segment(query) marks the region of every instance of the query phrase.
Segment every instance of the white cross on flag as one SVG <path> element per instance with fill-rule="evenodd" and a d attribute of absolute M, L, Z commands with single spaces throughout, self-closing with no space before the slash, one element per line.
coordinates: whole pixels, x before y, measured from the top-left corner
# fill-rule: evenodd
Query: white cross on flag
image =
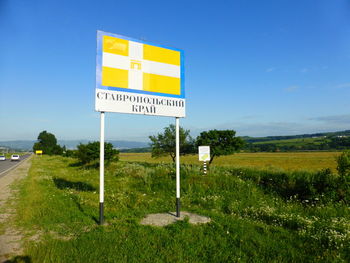
<path fill-rule="evenodd" d="M 96 84 L 96 110 L 101 111 L 123 112 L 128 113 L 157 115 L 181 117 L 185 117 L 184 69 L 183 68 L 183 51 L 176 49 L 167 48 L 163 46 L 156 45 L 114 34 L 98 31 L 97 65 Z"/>

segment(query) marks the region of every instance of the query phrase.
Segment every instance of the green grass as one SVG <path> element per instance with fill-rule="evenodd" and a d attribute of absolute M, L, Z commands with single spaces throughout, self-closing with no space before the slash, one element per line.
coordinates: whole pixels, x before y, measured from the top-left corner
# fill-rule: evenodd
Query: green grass
<path fill-rule="evenodd" d="M 105 206 L 106 226 L 97 226 L 99 174 L 97 169 L 85 169 L 76 165 L 76 160 L 67 158 L 42 156 L 33 158 L 33 163 L 28 176 L 18 185 L 16 225 L 27 233 L 23 257 L 35 262 L 317 262 L 350 262 L 350 256 L 350 212 L 348 207 L 340 203 L 314 206 L 306 206 L 295 201 L 286 201 L 274 194 L 269 194 L 251 181 L 243 179 L 247 170 L 235 170 L 234 176 L 231 169 L 220 167 L 213 167 L 208 176 L 202 176 L 198 166 L 182 166 L 182 209 L 211 217 L 212 223 L 194 226 L 185 221 L 161 228 L 139 225 L 140 220 L 147 214 L 174 211 L 175 195 L 175 173 L 173 165 L 123 162 L 114 163 L 105 170 Z M 35 241 L 30 236 L 38 236 Z"/>
<path fill-rule="evenodd" d="M 255 145 L 264 144 L 275 144 L 279 146 L 288 145 L 299 145 L 310 144 L 314 144 L 318 145 L 323 143 L 326 141 L 325 138 L 321 137 L 316 137 L 318 138 L 297 138 L 293 139 L 277 140 L 264 141 L 260 142 L 256 142 L 252 143 Z"/>
<path fill-rule="evenodd" d="M 211 166 L 220 166 L 240 168 L 251 168 L 275 170 L 280 169 L 290 171 L 302 170 L 305 171 L 317 171 L 326 168 L 330 168 L 334 171 L 336 171 L 336 157 L 339 156 L 340 152 L 284 152 L 282 153 L 239 153 L 232 155 L 216 157 L 215 158 Z M 150 163 L 172 163 L 170 156 L 168 156 L 157 158 L 151 158 L 151 153 L 120 153 L 120 159 L 124 161 L 149 162 Z M 185 156 L 181 156 L 181 162 L 185 164 L 193 164 L 200 165 L 203 163 L 198 161 L 198 155 L 187 155 Z"/>

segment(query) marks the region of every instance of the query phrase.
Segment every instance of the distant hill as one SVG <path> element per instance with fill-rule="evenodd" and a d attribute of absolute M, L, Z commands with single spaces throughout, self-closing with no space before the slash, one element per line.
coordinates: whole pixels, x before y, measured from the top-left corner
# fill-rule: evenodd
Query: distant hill
<path fill-rule="evenodd" d="M 121 149 L 120 152 L 125 153 L 140 153 L 151 152 L 151 147 L 143 147 L 141 148 L 135 148 L 125 149 Z"/>
<path fill-rule="evenodd" d="M 343 131 L 295 135 L 281 136 L 253 137 L 246 136 L 240 137 L 246 142 L 246 146 L 245 150 L 250 151 L 288 151 L 311 150 L 341 150 L 350 148 L 350 130 Z M 126 152 L 149 152 L 151 151 L 149 143 L 145 142 L 114 140 L 108 140 L 106 141 L 112 143 L 114 147 Z M 37 141 L 31 140 L 14 140 L 12 141 L 0 141 L 0 148 L 3 147 L 9 148 L 13 150 L 26 151 L 32 150 L 32 146 Z M 62 146 L 66 146 L 67 149 L 75 149 L 79 143 L 87 144 L 90 140 L 58 140 L 58 144 Z"/>
<path fill-rule="evenodd" d="M 33 144 L 37 141 L 31 140 L 16 140 L 12 141 L 0 141 L 0 147 L 4 147 L 9 148 L 13 150 L 17 150 L 28 151 L 32 150 Z M 113 140 L 108 140 L 106 141 L 112 143 L 114 147 L 120 149 L 141 148 L 148 147 L 149 145 L 148 143 L 144 142 L 131 141 Z M 77 145 L 81 143 L 85 144 L 89 142 L 89 140 L 58 140 L 58 144 L 62 146 L 64 146 L 65 145 L 67 149 L 76 149 Z"/>
<path fill-rule="evenodd" d="M 256 138 L 250 137 L 242 137 L 246 142 L 245 149 L 243 150 L 254 152 L 266 152 L 289 151 L 338 151 L 350 149 L 350 129 L 345 131 L 322 133 L 308 134 L 288 136 L 272 136 Z"/>
<path fill-rule="evenodd" d="M 106 142 L 112 143 L 112 144 L 115 148 L 122 149 L 141 148 L 150 146 L 149 145 L 149 144 L 145 142 L 130 141 L 114 140 L 107 140 Z M 67 149 L 74 149 L 81 143 L 85 144 L 94 140 L 58 140 L 58 144 L 62 145 L 61 146 L 65 145 Z"/>
<path fill-rule="evenodd" d="M 291 151 L 326 151 L 339 150 L 350 149 L 350 130 L 343 131 L 306 134 L 296 135 L 278 136 L 256 137 L 241 137 L 246 143 L 244 150 L 246 151 L 259 152 Z M 130 153 L 134 153 L 151 152 L 151 147 L 143 147 L 141 148 L 136 148 L 124 149 L 120 152 Z"/>
<path fill-rule="evenodd" d="M 35 141 L 27 140 L 15 140 L 13 141 L 0 141 L 0 147 L 4 147 L 9 149 L 12 150 L 27 151 L 32 150 L 33 145 Z"/>
<path fill-rule="evenodd" d="M 346 136 L 350 136 L 350 130 L 344 130 L 346 131 L 329 132 L 319 133 L 308 134 L 294 135 L 280 136 L 276 136 L 256 137 L 252 137 L 246 136 L 240 137 L 243 139 L 247 142 L 249 143 L 262 142 L 270 141 L 285 140 L 293 139 L 310 138 L 327 137 Z"/>

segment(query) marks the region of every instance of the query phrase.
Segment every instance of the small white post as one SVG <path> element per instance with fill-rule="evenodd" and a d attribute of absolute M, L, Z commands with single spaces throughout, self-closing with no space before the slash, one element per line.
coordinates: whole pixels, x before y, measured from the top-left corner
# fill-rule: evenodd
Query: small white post
<path fill-rule="evenodd" d="M 207 166 L 205 160 L 203 163 L 203 167 L 204 175 L 206 175 L 207 171 Z"/>
<path fill-rule="evenodd" d="M 176 217 L 180 217 L 180 149 L 179 122 L 179 117 L 176 117 Z"/>
<path fill-rule="evenodd" d="M 103 112 L 101 112 L 100 119 L 100 189 L 99 193 L 100 201 L 99 209 L 100 213 L 99 222 L 100 225 L 103 225 L 104 221 L 104 139 L 105 117 L 105 113 Z"/>

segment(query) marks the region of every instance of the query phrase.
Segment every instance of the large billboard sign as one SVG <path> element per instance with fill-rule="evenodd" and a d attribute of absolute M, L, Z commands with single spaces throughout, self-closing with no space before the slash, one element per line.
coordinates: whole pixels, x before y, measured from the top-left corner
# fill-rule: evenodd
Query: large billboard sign
<path fill-rule="evenodd" d="M 96 80 L 95 105 L 95 110 L 102 112 L 112 112 L 177 117 L 185 117 L 184 62 L 184 54 L 182 50 L 157 45 L 123 36 L 101 31 L 97 31 L 97 57 Z"/>

